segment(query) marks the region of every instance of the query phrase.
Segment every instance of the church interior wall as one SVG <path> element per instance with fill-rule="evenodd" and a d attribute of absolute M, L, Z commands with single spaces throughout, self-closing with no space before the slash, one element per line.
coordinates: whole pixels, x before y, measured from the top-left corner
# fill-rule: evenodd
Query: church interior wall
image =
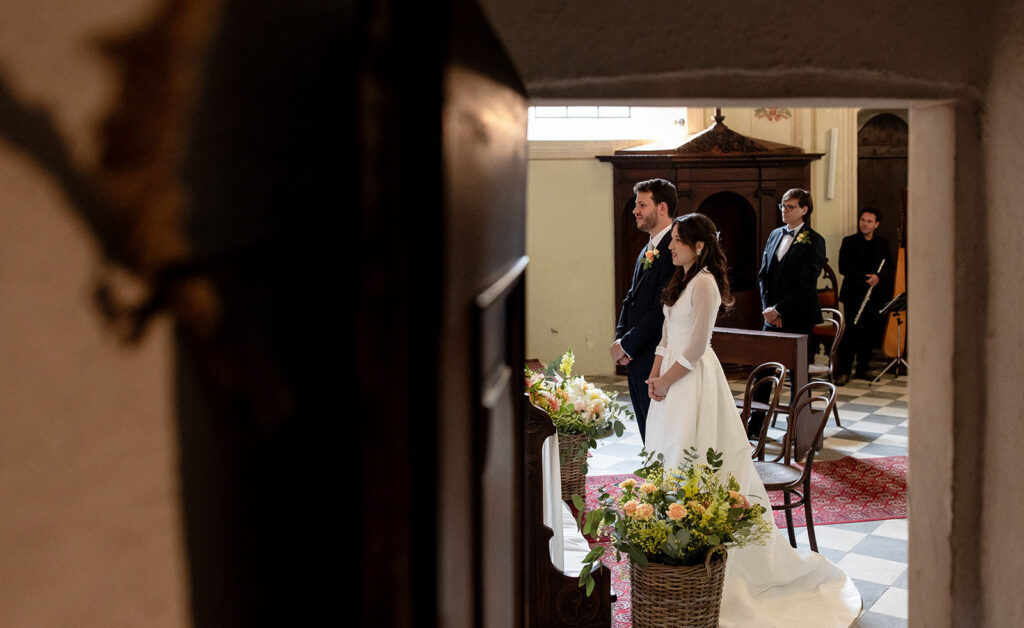
<path fill-rule="evenodd" d="M 105 264 L 98 244 L 49 175 L 8 143 L 0 141 L 0 184 L 5 200 L 0 209 L 0 342 L 4 362 L 0 372 L 0 552 L 0 626 L 190 626 L 176 440 L 173 336 L 169 320 L 157 320 L 137 346 L 123 343 L 101 316 L 94 298 L 95 282 Z M 56 3 L 3 3 L 0 7 L 0 75 L 21 99 L 50 114 L 82 165 L 97 162 L 95 126 L 109 99 L 114 77 L 90 42 L 145 17 L 153 2 L 111 0 L 79 5 Z"/>
<path fill-rule="evenodd" d="M 529 162 L 527 192 L 527 229 L 526 248 L 530 261 L 527 277 L 527 354 L 546 362 L 554 359 L 571 346 L 576 357 L 576 372 L 586 374 L 604 374 L 612 372 L 614 367 L 609 358 L 608 347 L 614 336 L 615 318 L 614 285 L 612 187 L 611 165 L 600 162 L 592 157 L 577 159 L 536 159 Z"/>
<path fill-rule="evenodd" d="M 983 385 L 987 405 L 983 421 L 971 420 L 984 425 L 980 460 L 981 508 L 975 507 L 978 551 L 982 554 L 979 569 L 987 626 L 1020 625 L 1024 619 L 1024 599 L 1019 593 L 1019 575 L 1024 569 L 1024 545 L 1011 540 L 1006 524 L 1024 516 L 1021 500 L 1007 497 L 1022 494 L 1019 445 L 1024 441 L 1024 387 L 1018 385 L 1024 372 L 1024 323 L 1020 317 L 1024 306 L 1024 246 L 1024 212 L 1021 207 L 1020 173 L 1024 171 L 1024 131 L 1019 122 L 1020 104 L 1024 98 L 1024 5 L 1009 2 L 1000 16 L 1001 27 L 997 30 L 992 76 L 986 89 L 982 115 L 983 163 L 986 174 L 985 223 L 979 238 L 963 241 L 958 237 L 955 246 L 968 248 L 969 256 L 983 259 L 985 263 L 967 269 L 978 281 L 987 300 L 988 318 L 977 341 L 983 344 L 987 375 Z M 964 203 L 956 209 L 971 215 L 976 208 Z M 970 507 L 969 499 L 962 506 Z"/>

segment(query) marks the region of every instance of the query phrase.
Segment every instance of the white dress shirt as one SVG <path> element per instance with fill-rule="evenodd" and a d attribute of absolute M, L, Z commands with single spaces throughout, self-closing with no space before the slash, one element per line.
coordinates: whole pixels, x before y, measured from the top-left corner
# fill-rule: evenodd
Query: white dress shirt
<path fill-rule="evenodd" d="M 786 229 L 792 232 L 793 236 L 788 233 L 784 234 L 777 249 L 776 256 L 777 260 L 781 261 L 781 260 L 789 249 L 795 237 L 803 227 L 802 221 L 799 225 L 791 229 L 787 225 Z"/>

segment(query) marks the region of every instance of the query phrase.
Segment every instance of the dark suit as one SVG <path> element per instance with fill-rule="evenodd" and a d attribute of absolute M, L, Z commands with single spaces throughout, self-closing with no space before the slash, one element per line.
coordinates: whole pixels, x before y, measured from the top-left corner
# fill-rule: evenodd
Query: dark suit
<path fill-rule="evenodd" d="M 843 238 L 839 255 L 839 271 L 844 277 L 840 295 L 845 311 L 846 330 L 839 348 L 837 375 L 849 375 L 856 356 L 858 377 L 866 377 L 873 348 L 878 344 L 885 319 L 877 313 L 888 300 L 887 296 L 892 294 L 891 279 L 895 269 L 891 260 L 888 242 L 884 237 L 875 234 L 871 240 L 866 240 L 862 234 L 857 233 Z M 880 281 L 872 291 L 871 296 L 862 313 L 858 324 L 854 325 L 854 321 L 869 289 L 866 279 L 867 274 L 878 274 Z M 877 269 L 884 258 L 885 263 L 881 272 Z"/>
<path fill-rule="evenodd" d="M 826 258 L 826 247 L 824 238 L 804 224 L 796 235 L 784 257 L 780 260 L 776 259 L 776 252 L 785 232 L 785 227 L 776 228 L 769 235 L 758 275 L 763 310 L 773 306 L 782 319 L 782 329 L 765 324 L 765 330 L 810 334 L 814 326 L 823 321 L 817 291 L 817 282 Z M 808 233 L 809 242 L 799 243 L 802 233 Z"/>
<path fill-rule="evenodd" d="M 661 338 L 664 316 L 661 300 L 662 291 L 675 270 L 668 247 L 671 240 L 671 231 L 662 238 L 657 248 L 659 253 L 649 269 L 643 269 L 644 251 L 638 256 L 630 289 L 624 299 L 615 334 L 622 348 L 632 359 L 627 368 L 627 374 L 630 396 L 642 438 L 645 438 L 646 418 L 650 402 L 646 381 L 653 366 L 655 349 Z"/>
<path fill-rule="evenodd" d="M 775 255 L 787 229 L 781 226 L 769 234 L 758 276 L 763 310 L 773 306 L 781 318 L 782 328 L 775 327 L 765 323 L 763 330 L 807 334 L 812 332 L 815 325 L 823 321 L 817 290 L 818 279 L 826 258 L 826 247 L 824 238 L 805 224 L 797 232 L 786 253 L 780 261 Z M 748 425 L 748 435 L 758 435 L 764 420 L 764 412 L 752 413 Z M 754 400 L 766 402 L 770 393 L 765 387 L 755 392 Z M 803 233 L 807 234 L 806 241 L 800 242 Z"/>

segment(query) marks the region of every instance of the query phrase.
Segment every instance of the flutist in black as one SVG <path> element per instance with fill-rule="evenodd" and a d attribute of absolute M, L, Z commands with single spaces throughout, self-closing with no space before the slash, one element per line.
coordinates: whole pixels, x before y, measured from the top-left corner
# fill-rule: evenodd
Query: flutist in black
<path fill-rule="evenodd" d="M 874 233 L 882 219 L 880 210 L 872 208 L 864 208 L 859 211 L 858 233 L 845 237 L 842 241 L 839 256 L 839 271 L 844 277 L 840 294 L 840 300 L 844 306 L 846 330 L 840 346 L 836 371 L 836 383 L 842 385 L 847 383 L 856 358 L 855 378 L 870 379 L 868 368 L 872 353 L 879 343 L 885 318 L 878 314 L 879 309 L 891 298 L 891 280 L 895 268 L 891 259 L 887 239 Z"/>

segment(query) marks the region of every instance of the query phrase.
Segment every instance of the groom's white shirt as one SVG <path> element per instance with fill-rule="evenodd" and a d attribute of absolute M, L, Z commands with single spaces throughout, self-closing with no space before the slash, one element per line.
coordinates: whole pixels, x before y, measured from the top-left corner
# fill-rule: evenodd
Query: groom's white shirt
<path fill-rule="evenodd" d="M 649 247 L 647 247 L 651 250 L 657 248 L 660 244 L 663 238 L 668 234 L 672 227 L 672 222 L 667 227 L 656 234 L 650 238 Z"/>

